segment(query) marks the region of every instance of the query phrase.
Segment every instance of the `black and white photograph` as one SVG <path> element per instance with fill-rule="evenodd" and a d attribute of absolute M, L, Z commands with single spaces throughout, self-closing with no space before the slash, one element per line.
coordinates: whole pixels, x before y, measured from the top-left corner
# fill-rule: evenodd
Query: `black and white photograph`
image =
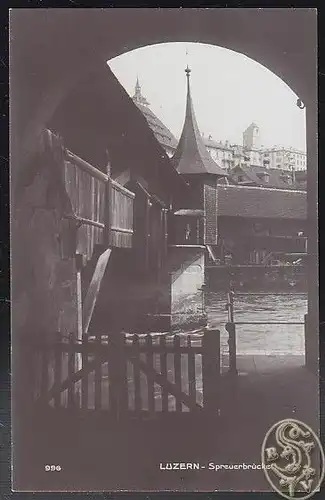
<path fill-rule="evenodd" d="M 317 10 L 306 8 L 118 9 L 31 8 L 10 10 L 10 131 L 12 318 L 12 490 L 18 492 L 153 492 L 276 491 L 286 498 L 310 496 L 321 484 L 324 456 L 319 439 L 318 233 L 317 82 Z"/>

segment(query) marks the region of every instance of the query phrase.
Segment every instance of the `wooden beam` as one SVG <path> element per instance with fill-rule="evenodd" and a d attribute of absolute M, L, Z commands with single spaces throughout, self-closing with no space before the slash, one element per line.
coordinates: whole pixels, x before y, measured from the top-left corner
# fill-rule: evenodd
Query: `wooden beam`
<path fill-rule="evenodd" d="M 98 169 L 86 161 L 76 155 L 70 151 L 66 149 L 65 152 L 65 156 L 67 160 L 74 164 L 79 168 L 86 172 L 97 179 L 101 181 L 106 182 L 108 181 L 108 176 Z"/>
<path fill-rule="evenodd" d="M 213 261 L 214 262 L 216 262 L 216 258 L 211 247 L 211 245 L 206 245 L 209 255 Z"/>
<path fill-rule="evenodd" d="M 80 254 L 76 254 L 76 259 L 75 257 L 76 263 L 77 281 L 76 285 L 77 291 L 77 337 L 80 341 L 82 338 L 82 334 L 83 330 L 82 323 L 82 303 L 81 280 L 81 272 L 83 265 L 83 256 Z"/>
<path fill-rule="evenodd" d="M 89 327 L 100 289 L 101 284 L 107 265 L 110 256 L 112 251 L 111 249 L 107 249 L 104 253 L 101 254 L 97 262 L 94 273 L 89 286 L 87 292 L 84 302 L 83 315 L 83 323 L 84 333 L 88 333 Z"/>

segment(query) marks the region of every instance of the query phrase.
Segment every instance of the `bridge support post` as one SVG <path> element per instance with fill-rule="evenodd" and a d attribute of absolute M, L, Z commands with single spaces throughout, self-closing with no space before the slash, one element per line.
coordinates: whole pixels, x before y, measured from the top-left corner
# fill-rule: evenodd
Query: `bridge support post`
<path fill-rule="evenodd" d="M 204 408 L 210 416 L 217 415 L 220 401 L 218 396 L 220 388 L 220 331 L 218 330 L 206 329 L 204 333 L 203 344 L 203 348 L 204 352 L 202 358 L 203 364 L 202 368 L 203 388 Z"/>
<path fill-rule="evenodd" d="M 318 374 L 318 356 L 317 335 L 310 327 L 310 323 L 309 319 L 308 314 L 304 314 L 304 329 L 305 351 L 305 365 L 308 369 L 314 373 Z"/>
<path fill-rule="evenodd" d="M 229 335 L 228 343 L 229 347 L 229 367 L 228 374 L 232 376 L 238 376 L 237 363 L 236 340 L 236 326 L 234 322 L 228 322 L 225 326 L 225 328 Z"/>

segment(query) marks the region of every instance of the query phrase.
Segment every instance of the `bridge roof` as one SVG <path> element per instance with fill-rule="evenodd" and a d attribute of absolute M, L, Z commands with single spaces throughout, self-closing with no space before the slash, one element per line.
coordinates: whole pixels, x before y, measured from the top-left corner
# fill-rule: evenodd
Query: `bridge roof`
<path fill-rule="evenodd" d="M 110 159 L 112 175 L 116 177 L 128 169 L 134 181 L 139 177 L 147 181 L 149 194 L 154 194 L 168 205 L 171 200 L 179 200 L 184 204 L 190 194 L 189 189 L 181 175 L 176 171 L 161 144 L 156 140 L 155 136 L 142 112 L 129 96 L 110 69 L 108 64 L 84 76 L 66 97 L 54 115 L 49 125 L 52 130 L 60 133 L 67 148 L 104 172 L 107 164 L 107 152 Z"/>

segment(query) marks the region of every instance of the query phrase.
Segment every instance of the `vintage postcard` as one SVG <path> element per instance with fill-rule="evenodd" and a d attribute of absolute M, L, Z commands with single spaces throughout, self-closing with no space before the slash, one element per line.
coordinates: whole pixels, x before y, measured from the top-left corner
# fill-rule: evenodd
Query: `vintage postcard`
<path fill-rule="evenodd" d="M 69 9 L 12 9 L 10 15 L 12 310 L 12 487 L 14 491 L 70 491 L 276 491 L 286 498 L 311 496 L 318 489 L 323 476 L 324 456 L 319 439 L 317 187 L 317 9 Z"/>

